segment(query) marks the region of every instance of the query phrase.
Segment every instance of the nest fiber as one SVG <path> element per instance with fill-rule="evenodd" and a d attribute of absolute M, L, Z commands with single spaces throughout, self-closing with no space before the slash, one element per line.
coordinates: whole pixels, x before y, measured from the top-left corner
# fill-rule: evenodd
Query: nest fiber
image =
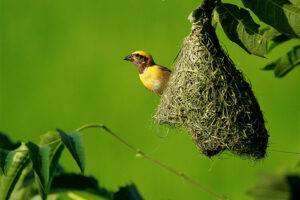
<path fill-rule="evenodd" d="M 206 156 L 211 157 L 224 151 L 228 150 L 238 155 L 257 159 L 265 157 L 268 140 L 268 136 L 262 112 L 249 84 L 245 80 L 241 72 L 236 69 L 231 59 L 224 52 L 220 46 L 214 29 L 211 25 L 210 12 L 208 14 L 200 10 L 200 19 L 194 21 L 192 31 L 185 39 L 173 70 L 172 76 L 166 89 L 163 95 L 155 117 L 159 124 L 167 124 L 178 127 L 184 127 L 188 132 L 201 152 Z"/>

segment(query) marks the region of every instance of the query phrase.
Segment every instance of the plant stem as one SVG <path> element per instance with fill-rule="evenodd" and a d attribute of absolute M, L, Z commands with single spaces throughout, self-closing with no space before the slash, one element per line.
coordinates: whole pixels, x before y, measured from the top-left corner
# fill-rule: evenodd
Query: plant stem
<path fill-rule="evenodd" d="M 271 150 L 269 151 L 281 153 L 292 154 L 300 154 L 300 152 L 284 151 L 285 150 Z"/>
<path fill-rule="evenodd" d="M 219 194 L 204 186 L 188 176 L 179 171 L 178 171 L 173 168 L 154 158 L 150 156 L 149 156 L 139 149 L 133 146 L 117 135 L 104 125 L 102 124 L 86 124 L 76 130 L 79 131 L 79 132 L 89 128 L 101 128 L 105 130 L 106 132 L 112 136 L 118 141 L 133 151 L 138 155 L 147 159 L 153 162 L 161 167 L 178 176 L 189 182 L 199 188 L 205 192 L 206 192 L 220 200 L 231 200 L 227 197 Z"/>

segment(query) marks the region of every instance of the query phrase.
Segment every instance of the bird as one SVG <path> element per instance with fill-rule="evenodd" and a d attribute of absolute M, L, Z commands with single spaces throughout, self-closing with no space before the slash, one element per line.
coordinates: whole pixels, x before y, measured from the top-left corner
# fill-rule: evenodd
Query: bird
<path fill-rule="evenodd" d="M 161 96 L 166 88 L 167 85 L 169 81 L 171 73 L 171 70 L 163 66 L 157 65 L 155 63 L 151 55 L 148 53 L 144 51 L 135 51 L 129 55 L 124 58 L 124 60 L 132 62 L 137 68 L 139 75 L 141 81 L 146 88 L 154 93 L 159 96 Z"/>

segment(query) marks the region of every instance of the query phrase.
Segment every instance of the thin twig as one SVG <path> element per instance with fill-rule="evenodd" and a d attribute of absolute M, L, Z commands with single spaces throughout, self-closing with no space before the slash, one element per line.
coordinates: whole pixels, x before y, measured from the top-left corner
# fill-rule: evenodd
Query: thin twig
<path fill-rule="evenodd" d="M 271 150 L 269 151 L 281 153 L 292 154 L 300 154 L 300 152 L 284 151 L 285 150 Z"/>
<path fill-rule="evenodd" d="M 118 141 L 120 142 L 136 153 L 140 156 L 145 158 L 153 162 L 163 168 L 164 168 L 170 172 L 182 178 L 187 181 L 196 186 L 205 192 L 206 192 L 220 200 L 230 200 L 229 198 L 223 195 L 221 195 L 215 192 L 199 183 L 195 180 L 186 175 L 179 171 L 178 171 L 171 167 L 152 157 L 146 154 L 142 151 L 140 149 L 136 148 L 117 135 L 104 125 L 102 124 L 86 124 L 76 130 L 79 131 L 79 132 L 89 128 L 101 128 L 103 129 L 112 136 Z"/>

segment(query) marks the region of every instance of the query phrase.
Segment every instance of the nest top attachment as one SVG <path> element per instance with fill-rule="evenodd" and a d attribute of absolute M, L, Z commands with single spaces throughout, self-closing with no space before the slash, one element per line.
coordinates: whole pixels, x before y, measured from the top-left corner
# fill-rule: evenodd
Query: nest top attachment
<path fill-rule="evenodd" d="M 155 117 L 156 121 L 160 124 L 167 124 L 172 126 L 185 128 L 188 132 L 201 152 L 206 156 L 211 157 L 227 150 L 241 156 L 246 156 L 250 158 L 259 159 L 265 156 L 269 137 L 265 127 L 265 123 L 262 112 L 249 84 L 245 80 L 241 72 L 237 70 L 229 56 L 225 54 L 220 45 L 214 29 L 211 25 L 211 14 L 214 8 L 219 1 L 206 1 L 192 13 L 190 19 L 193 25 L 191 32 L 185 39 L 180 53 L 177 59 L 171 78 L 163 95 Z"/>

